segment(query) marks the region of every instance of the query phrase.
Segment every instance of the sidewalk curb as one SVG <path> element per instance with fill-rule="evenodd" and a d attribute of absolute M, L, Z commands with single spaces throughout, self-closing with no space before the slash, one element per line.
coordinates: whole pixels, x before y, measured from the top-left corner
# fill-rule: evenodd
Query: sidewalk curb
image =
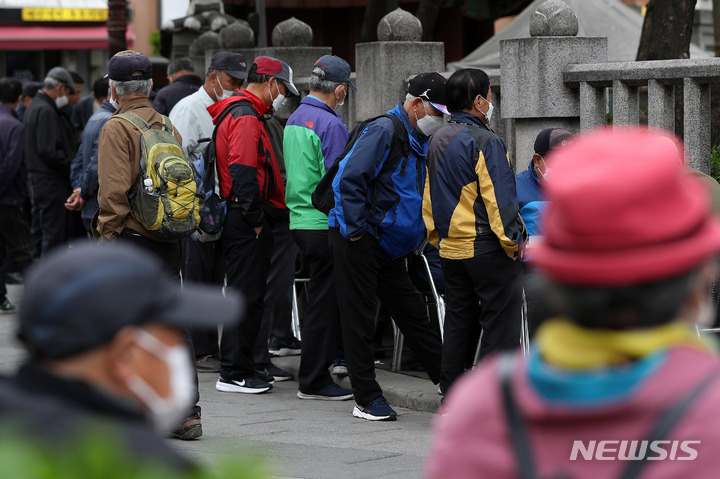
<path fill-rule="evenodd" d="M 376 377 L 383 390 L 383 395 L 391 405 L 426 412 L 434 412 L 439 409 L 441 397 L 437 391 L 437 386 L 428 380 L 376 368 Z M 279 367 L 293 374 L 293 379 L 297 380 L 300 361 L 300 356 L 287 356 L 285 357 L 273 357 L 271 361 Z M 348 377 L 340 378 L 333 376 L 337 383 L 346 388 L 350 388 L 350 382 Z"/>

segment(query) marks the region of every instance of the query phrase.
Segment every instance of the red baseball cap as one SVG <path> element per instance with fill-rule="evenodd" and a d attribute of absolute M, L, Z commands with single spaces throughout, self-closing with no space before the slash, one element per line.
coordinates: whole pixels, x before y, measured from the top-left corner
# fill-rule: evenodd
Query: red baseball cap
<path fill-rule="evenodd" d="M 720 220 L 711 215 L 708 190 L 682 166 L 681 150 L 669 147 L 667 139 L 650 132 L 636 129 L 618 131 L 606 128 L 575 138 L 574 143 L 556 151 L 550 161 L 553 171 L 552 181 L 546 183 L 546 198 L 549 202 L 543 217 L 545 237 L 533 252 L 533 261 L 549 277 L 562 283 L 586 286 L 619 286 L 654 281 L 678 275 L 699 266 L 720 250 Z"/>

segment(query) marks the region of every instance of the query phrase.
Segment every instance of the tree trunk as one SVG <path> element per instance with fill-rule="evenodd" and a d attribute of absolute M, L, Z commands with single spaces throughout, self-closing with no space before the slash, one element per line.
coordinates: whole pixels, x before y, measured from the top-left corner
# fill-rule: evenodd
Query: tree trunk
<path fill-rule="evenodd" d="M 127 49 L 126 37 L 127 21 L 127 4 L 126 0 L 108 0 L 108 19 L 107 23 L 108 35 L 108 55 L 110 57 L 119 52 Z"/>
<path fill-rule="evenodd" d="M 388 13 L 396 8 L 397 8 L 397 0 L 368 0 L 368 4 L 366 8 L 362 29 L 360 43 L 364 43 L 377 41 L 377 27 L 380 20 Z"/>
<path fill-rule="evenodd" d="M 689 49 L 691 38 L 696 0 L 651 0 L 648 4 L 636 60 L 640 61 L 689 58 Z"/>
<path fill-rule="evenodd" d="M 441 4 L 441 0 L 421 0 L 415 15 L 421 22 L 423 31 L 422 36 L 422 41 L 428 41 L 434 29 Z"/>

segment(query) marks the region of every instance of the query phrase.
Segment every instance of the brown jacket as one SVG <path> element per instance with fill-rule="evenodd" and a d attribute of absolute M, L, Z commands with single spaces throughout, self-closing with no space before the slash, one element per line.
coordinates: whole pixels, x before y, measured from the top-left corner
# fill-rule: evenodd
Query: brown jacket
<path fill-rule="evenodd" d="M 102 238 L 113 239 L 120 235 L 124 228 L 128 228 L 155 240 L 162 241 L 143 228 L 132 216 L 128 196 L 128 192 L 137 188 L 139 182 L 141 151 L 140 144 L 141 132 L 125 120 L 111 117 L 102 129 L 99 136 L 98 157 L 98 179 L 99 183 L 98 198 L 99 207 L 97 231 Z M 147 98 L 137 98 L 129 101 L 118 109 L 116 114 L 130 112 L 137 115 L 149 123 L 162 121 L 161 115 L 154 110 Z M 181 145 L 183 140 L 177 129 L 174 129 L 174 134 Z M 178 240 L 168 240 L 173 243 Z"/>

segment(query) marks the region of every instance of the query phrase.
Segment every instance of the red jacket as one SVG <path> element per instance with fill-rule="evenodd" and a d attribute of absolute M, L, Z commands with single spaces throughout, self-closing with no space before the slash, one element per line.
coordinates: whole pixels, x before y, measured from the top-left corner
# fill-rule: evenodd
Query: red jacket
<path fill-rule="evenodd" d="M 224 110 L 233 103 L 243 101 L 247 102 L 241 107 L 236 106 L 232 112 L 228 114 L 219 126 L 216 139 L 217 164 L 221 196 L 225 197 L 232 191 L 234 201 L 240 204 L 246 221 L 253 226 L 260 226 L 266 217 L 282 214 L 287 210 L 284 199 L 285 193 L 280 171 L 265 124 L 260 118 L 270 110 L 259 98 L 245 89 L 236 95 L 211 105 L 207 109 L 216 123 Z"/>

